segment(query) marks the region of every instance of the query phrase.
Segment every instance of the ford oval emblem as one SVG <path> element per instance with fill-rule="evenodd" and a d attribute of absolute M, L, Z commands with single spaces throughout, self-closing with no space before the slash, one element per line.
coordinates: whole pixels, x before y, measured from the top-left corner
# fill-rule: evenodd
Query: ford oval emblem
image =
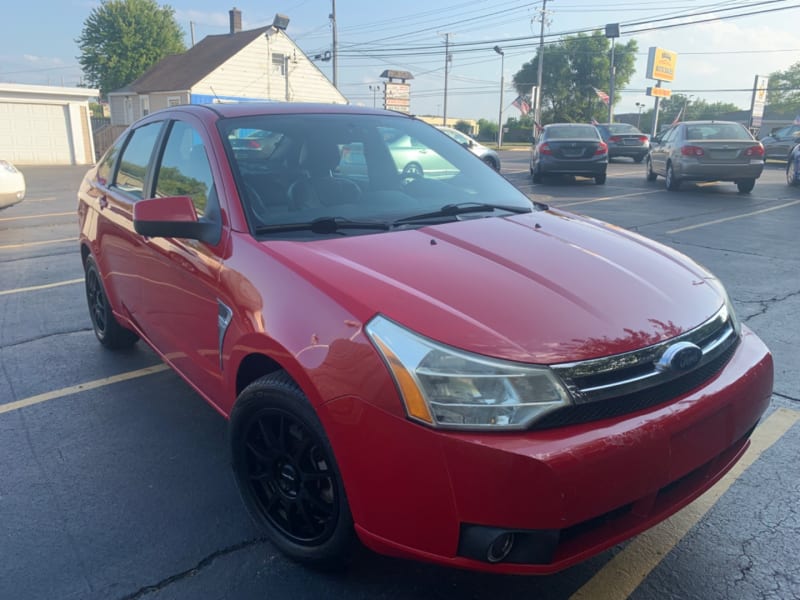
<path fill-rule="evenodd" d="M 704 355 L 701 348 L 691 342 L 683 341 L 674 344 L 668 347 L 661 357 L 655 364 L 657 370 L 663 372 L 667 371 L 684 372 L 696 367 Z"/>

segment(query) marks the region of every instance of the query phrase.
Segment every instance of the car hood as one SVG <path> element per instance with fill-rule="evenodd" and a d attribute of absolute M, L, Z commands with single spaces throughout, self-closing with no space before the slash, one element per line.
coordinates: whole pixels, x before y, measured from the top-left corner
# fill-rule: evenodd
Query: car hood
<path fill-rule="evenodd" d="M 525 362 L 549 364 L 586 359 L 629 351 L 679 335 L 709 319 L 725 303 L 721 286 L 707 271 L 677 252 L 635 234 L 597 221 L 551 210 L 504 218 L 479 218 L 409 230 L 312 242 L 266 242 L 273 254 L 365 322 L 378 313 L 439 342 L 484 355 Z"/>

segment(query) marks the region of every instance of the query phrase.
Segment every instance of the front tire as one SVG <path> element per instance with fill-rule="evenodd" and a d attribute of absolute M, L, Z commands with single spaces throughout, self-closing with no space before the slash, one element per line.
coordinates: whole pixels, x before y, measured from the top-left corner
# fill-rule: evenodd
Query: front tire
<path fill-rule="evenodd" d="M 750 193 L 753 189 L 755 185 L 756 180 L 752 178 L 750 179 L 746 179 L 737 181 L 736 183 L 739 193 L 745 194 Z"/>
<path fill-rule="evenodd" d="M 279 550 L 296 561 L 323 568 L 340 568 L 345 566 L 353 549 L 355 537 L 352 518 L 338 466 L 326 434 L 312 406 L 295 382 L 283 370 L 256 380 L 241 393 L 231 414 L 229 436 L 233 470 L 240 493 L 251 516 Z"/>
<path fill-rule="evenodd" d="M 139 339 L 137 334 L 121 325 L 117 320 L 113 313 L 103 286 L 102 279 L 96 263 L 92 256 L 88 256 L 85 263 L 85 287 L 86 297 L 93 329 L 96 337 L 103 346 L 112 350 L 126 349 L 134 345 Z"/>
<path fill-rule="evenodd" d="M 666 170 L 665 181 L 666 189 L 669 191 L 678 191 L 681 183 L 679 179 L 675 176 L 673 168 L 671 163 L 668 162 Z"/>

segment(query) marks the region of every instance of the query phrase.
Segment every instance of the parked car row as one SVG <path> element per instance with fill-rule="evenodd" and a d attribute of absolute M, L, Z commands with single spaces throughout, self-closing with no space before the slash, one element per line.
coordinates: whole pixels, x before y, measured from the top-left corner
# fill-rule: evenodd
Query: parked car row
<path fill-rule="evenodd" d="M 276 548 L 305 563 L 341 565 L 357 540 L 379 553 L 487 572 L 541 574 L 561 570 L 605 550 L 669 517 L 711 487 L 745 452 L 750 434 L 769 404 L 772 388 L 772 358 L 762 341 L 737 319 L 723 284 L 701 266 L 672 249 L 609 225 L 534 202 L 458 142 L 422 121 L 400 113 L 347 105 L 233 103 L 179 106 L 152 113 L 132 125 L 85 176 L 78 192 L 79 241 L 90 318 L 97 340 L 110 351 L 144 341 L 229 422 L 229 453 L 244 505 Z M 592 125 L 551 125 L 536 146 L 537 174 L 556 172 L 575 160 L 600 184 L 605 180 L 609 146 Z M 444 161 L 448 169 L 425 167 L 411 174 L 399 157 L 412 154 Z"/>
<path fill-rule="evenodd" d="M 667 190 L 676 192 L 684 181 L 733 181 L 741 193 L 749 193 L 762 173 L 765 165 L 765 148 L 744 126 L 736 122 L 707 120 L 682 122 L 675 124 L 651 139 L 634 127 L 626 124 L 595 125 L 562 123 L 546 125 L 532 147 L 530 169 L 533 182 L 540 183 L 546 174 L 567 174 L 593 177 L 598 184 L 606 182 L 607 161 L 615 156 L 630 156 L 636 163 L 645 160 L 645 173 L 648 181 L 655 181 L 658 176 L 663 176 Z M 787 164 L 787 182 L 798 181 L 798 165 L 797 161 L 800 151 L 796 148 Z"/>

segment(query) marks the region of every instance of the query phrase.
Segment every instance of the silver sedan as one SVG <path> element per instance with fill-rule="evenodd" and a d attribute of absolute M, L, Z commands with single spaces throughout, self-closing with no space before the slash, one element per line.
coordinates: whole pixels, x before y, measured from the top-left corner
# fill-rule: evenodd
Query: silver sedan
<path fill-rule="evenodd" d="M 651 140 L 651 149 L 646 160 L 646 176 L 649 181 L 655 181 L 658 175 L 664 176 L 667 190 L 677 191 L 683 181 L 730 181 L 736 183 L 740 193 L 750 193 L 764 168 L 764 148 L 742 124 L 726 121 L 690 121 L 677 124 Z"/>

